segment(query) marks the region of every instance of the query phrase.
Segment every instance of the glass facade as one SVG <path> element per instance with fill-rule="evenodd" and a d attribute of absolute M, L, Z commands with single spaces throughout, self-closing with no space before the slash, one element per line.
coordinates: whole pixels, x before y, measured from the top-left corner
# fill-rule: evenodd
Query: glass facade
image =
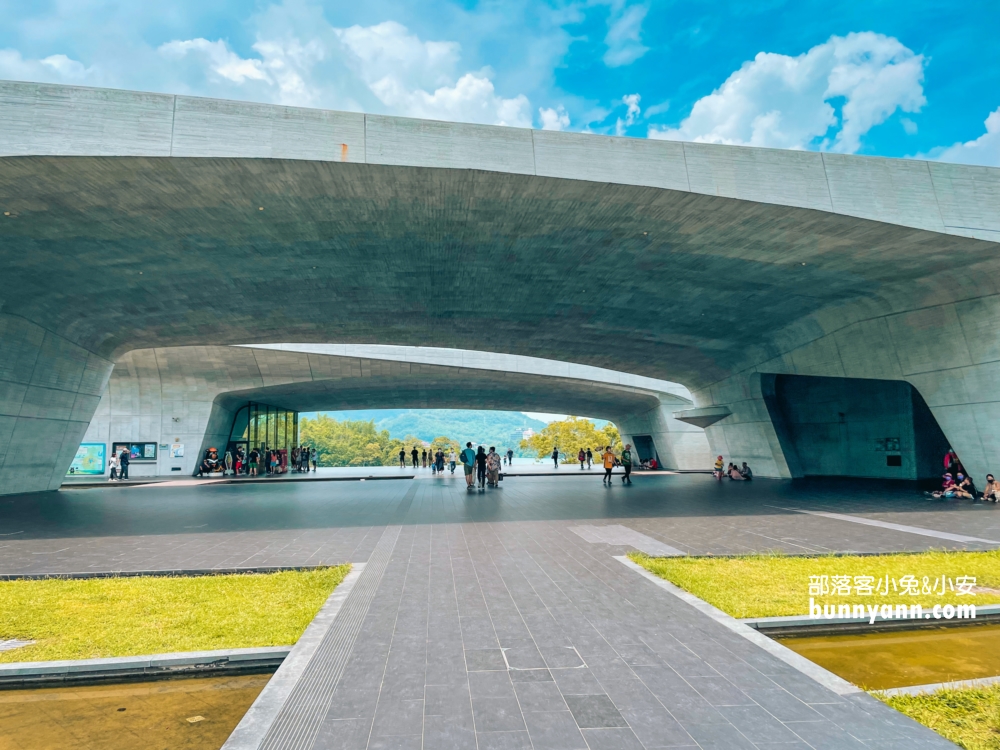
<path fill-rule="evenodd" d="M 298 412 L 263 403 L 250 402 L 238 411 L 234 420 L 228 449 L 235 455 L 240 448 L 247 456 L 254 448 L 261 453 L 262 473 L 272 471 L 264 452 L 277 451 L 279 459 L 279 472 L 287 471 L 289 457 L 293 448 L 298 445 Z"/>

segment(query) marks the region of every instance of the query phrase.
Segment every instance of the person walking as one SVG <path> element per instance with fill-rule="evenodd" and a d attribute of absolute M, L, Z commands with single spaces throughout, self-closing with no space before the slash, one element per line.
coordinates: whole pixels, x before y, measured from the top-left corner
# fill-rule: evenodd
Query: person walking
<path fill-rule="evenodd" d="M 485 489 L 487 467 L 486 466 L 487 455 L 484 447 L 481 444 L 478 448 L 475 459 L 476 461 L 476 477 L 480 488 Z"/>
<path fill-rule="evenodd" d="M 434 456 L 434 460 L 435 466 L 437 472 L 443 474 L 444 470 L 444 466 L 445 458 L 443 450 L 438 449 Z"/>
<path fill-rule="evenodd" d="M 486 461 L 488 477 L 488 482 L 490 486 L 497 487 L 499 483 L 499 473 L 502 466 L 502 459 L 500 454 L 496 453 L 495 447 L 491 446 L 487 455 Z"/>
<path fill-rule="evenodd" d="M 117 481 L 118 458 L 116 454 L 112 451 L 108 461 L 110 470 L 109 481 Z"/>
<path fill-rule="evenodd" d="M 615 464 L 615 456 L 611 449 L 611 445 L 607 445 L 602 456 L 605 473 L 602 483 L 606 483 L 610 488 L 612 472 Z"/>
<path fill-rule="evenodd" d="M 624 472 L 622 479 L 623 484 L 631 484 L 630 476 L 632 468 L 632 463 L 631 444 L 626 444 L 620 458 L 620 462 L 623 468 Z"/>
<path fill-rule="evenodd" d="M 580 448 L 578 455 L 578 463 L 579 461 L 581 472 L 584 468 L 586 463 L 586 454 L 583 448 Z"/>
<path fill-rule="evenodd" d="M 128 481 L 128 471 L 130 459 L 130 453 L 128 447 L 124 447 L 120 453 L 119 458 L 119 465 L 120 469 L 119 476 L 120 481 Z"/>
<path fill-rule="evenodd" d="M 592 469 L 593 458 L 593 454 L 589 446 L 586 450 L 586 455 L 587 469 L 590 470 Z"/>
<path fill-rule="evenodd" d="M 422 468 L 427 468 L 428 464 L 427 459 L 427 451 L 425 448 L 422 452 L 421 458 L 421 462 Z"/>
<path fill-rule="evenodd" d="M 507 465 L 509 469 L 512 465 L 512 461 L 514 454 L 513 450 L 509 448 L 506 454 L 507 460 Z"/>
<path fill-rule="evenodd" d="M 457 457 L 455 451 L 450 450 L 448 459 L 450 464 L 450 473 L 453 474 L 455 473 Z"/>
<path fill-rule="evenodd" d="M 720 454 L 717 458 L 714 465 L 714 470 L 713 475 L 717 480 L 721 481 L 723 477 L 723 469 L 724 463 L 723 458 Z"/>
<path fill-rule="evenodd" d="M 400 468 L 405 468 L 405 449 L 401 447 L 399 451 L 399 462 Z"/>
<path fill-rule="evenodd" d="M 552 457 L 554 464 L 554 468 L 557 469 L 559 468 L 558 460 L 559 458 L 559 452 L 558 447 L 554 447 L 552 453 Z"/>
<path fill-rule="evenodd" d="M 467 442 L 466 447 L 461 454 L 461 458 L 466 479 L 467 489 L 471 489 L 475 480 L 474 475 L 474 471 L 476 459 L 476 453 L 472 446 L 472 442 Z"/>
<path fill-rule="evenodd" d="M 258 466 L 260 459 L 260 454 L 257 448 L 252 448 L 248 457 L 248 476 L 258 476 Z"/>
<path fill-rule="evenodd" d="M 415 445 L 411 451 L 412 467 L 413 469 L 417 469 L 419 464 L 418 465 L 419 457 L 419 452 Z"/>

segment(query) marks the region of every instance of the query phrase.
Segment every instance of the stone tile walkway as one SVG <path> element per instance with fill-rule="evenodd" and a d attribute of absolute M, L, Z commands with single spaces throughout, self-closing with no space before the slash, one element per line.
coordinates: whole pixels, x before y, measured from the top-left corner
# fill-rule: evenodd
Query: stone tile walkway
<path fill-rule="evenodd" d="M 776 505 L 869 516 L 900 524 L 996 539 L 997 507 L 946 506 L 899 487 L 851 488 L 776 482 L 719 484 L 704 476 L 668 476 L 608 490 L 591 478 L 520 478 L 486 493 L 464 491 L 460 479 L 268 487 L 83 490 L 5 500 L 0 506 L 0 536 L 0 573 L 295 564 L 383 559 L 384 565 L 368 565 L 349 598 L 360 625 L 344 648 L 317 651 L 341 656 L 340 667 L 316 655 L 303 676 L 304 687 L 288 704 L 283 747 L 364 750 L 652 750 L 656 748 L 945 748 L 951 744 L 866 695 L 838 696 L 612 559 L 627 547 L 584 539 L 571 526 L 621 526 L 685 552 L 892 550 L 977 546 L 825 517 L 775 510 Z"/>

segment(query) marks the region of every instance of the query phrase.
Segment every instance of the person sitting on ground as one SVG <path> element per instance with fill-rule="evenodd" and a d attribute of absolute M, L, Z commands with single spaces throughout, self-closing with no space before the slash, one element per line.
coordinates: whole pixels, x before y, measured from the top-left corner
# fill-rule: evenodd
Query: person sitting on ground
<path fill-rule="evenodd" d="M 997 482 L 992 474 L 988 474 L 986 478 L 986 483 L 982 497 L 983 501 L 990 501 L 997 503 L 1000 499 L 1000 483 Z"/>
<path fill-rule="evenodd" d="M 953 497 L 955 484 L 953 477 L 950 473 L 945 473 L 943 476 L 942 489 L 931 493 L 924 493 L 936 498 L 949 497 Z"/>
<path fill-rule="evenodd" d="M 743 477 L 735 463 L 731 464 L 729 469 L 728 474 L 730 480 L 744 481 L 744 477 Z"/>
<path fill-rule="evenodd" d="M 977 492 L 971 477 L 966 476 L 961 472 L 957 474 L 955 490 L 955 496 L 967 499 L 976 499 Z"/>
<path fill-rule="evenodd" d="M 716 460 L 714 466 L 713 476 L 717 479 L 721 481 L 723 474 L 723 469 L 724 463 L 723 458 L 720 454 Z"/>
<path fill-rule="evenodd" d="M 740 473 L 744 480 L 749 481 L 753 479 L 753 474 L 750 468 L 746 462 L 743 462 L 740 471 Z"/>

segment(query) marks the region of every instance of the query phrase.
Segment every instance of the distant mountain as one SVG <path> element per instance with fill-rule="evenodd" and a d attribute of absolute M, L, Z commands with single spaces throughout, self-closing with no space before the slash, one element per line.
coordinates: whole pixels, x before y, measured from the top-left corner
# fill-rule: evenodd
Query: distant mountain
<path fill-rule="evenodd" d="M 378 430 L 388 430 L 391 437 L 400 439 L 412 435 L 429 442 L 440 436 L 451 438 L 463 444 L 468 441 L 517 450 L 517 446 L 510 438 L 512 431 L 530 428 L 538 432 L 545 427 L 546 423 L 519 412 L 511 412 L 472 410 L 359 410 L 355 411 L 329 411 L 321 412 L 339 421 L 350 420 L 374 420 Z M 300 416 L 312 418 L 316 414 L 303 414 Z"/>

